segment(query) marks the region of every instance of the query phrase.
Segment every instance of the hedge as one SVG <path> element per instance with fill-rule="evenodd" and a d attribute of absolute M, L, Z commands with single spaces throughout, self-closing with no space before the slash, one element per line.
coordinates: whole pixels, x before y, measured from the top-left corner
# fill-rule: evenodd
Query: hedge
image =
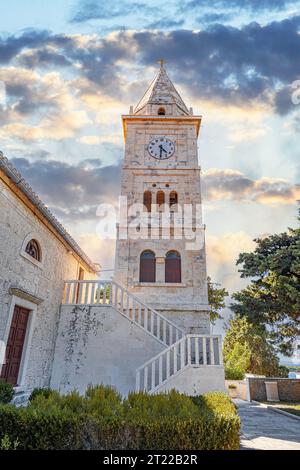
<path fill-rule="evenodd" d="M 240 422 L 235 407 L 225 394 L 217 393 L 209 393 L 200 397 L 192 398 L 174 392 L 152 396 L 141 393 L 131 394 L 124 400 L 114 391 L 108 387 L 100 387 L 87 390 L 86 397 L 81 397 L 76 392 L 62 397 L 56 391 L 45 395 L 37 393 L 27 408 L 17 408 L 11 405 L 0 405 L 0 442 L 4 438 L 10 442 L 18 442 L 18 449 L 79 449 L 124 450 L 128 449 L 159 450 L 207 450 L 216 449 L 233 450 L 239 448 L 239 438 Z"/>
<path fill-rule="evenodd" d="M 13 398 L 14 393 L 13 386 L 2 379 L 0 379 L 0 404 L 7 404 L 11 402 Z"/>

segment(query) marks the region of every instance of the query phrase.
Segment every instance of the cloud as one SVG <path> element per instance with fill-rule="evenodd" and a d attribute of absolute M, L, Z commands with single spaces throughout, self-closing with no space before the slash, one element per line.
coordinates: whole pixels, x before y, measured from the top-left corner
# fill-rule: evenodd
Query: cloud
<path fill-rule="evenodd" d="M 184 19 L 173 20 L 170 18 L 161 18 L 161 19 L 154 21 L 147 25 L 147 28 L 152 29 L 162 29 L 181 28 L 184 24 Z"/>
<path fill-rule="evenodd" d="M 64 70 L 69 67 L 73 75 L 81 79 L 82 89 L 77 91 L 86 95 L 104 95 L 123 101 L 135 88 L 130 88 L 130 81 L 145 75 L 149 66 L 153 67 L 159 55 L 166 58 L 171 76 L 174 82 L 189 89 L 194 98 L 216 100 L 242 107 L 263 103 L 281 114 L 289 110 L 288 97 L 284 91 L 300 76 L 300 63 L 297 59 L 300 42 L 299 28 L 300 24 L 300 16 L 294 16 L 284 20 L 272 22 L 262 26 L 254 22 L 239 28 L 227 25 L 213 24 L 200 31 L 195 31 L 179 29 L 171 31 L 121 31 L 112 33 L 106 36 L 54 35 L 48 32 L 24 34 L 19 37 L 11 36 L 0 42 L 0 61 L 2 52 L 2 61 L 14 60 L 23 66 L 45 68 L 52 66 Z M 166 21 L 164 17 L 156 22 Z M 6 45 L 1 50 L 1 43 Z M 137 101 L 138 97 L 131 94 Z M 10 51 L 8 55 L 6 49 Z"/>
<path fill-rule="evenodd" d="M 214 281 L 220 283 L 224 286 L 231 292 L 236 290 L 240 287 L 242 287 L 242 282 L 239 278 L 238 269 L 235 264 L 239 254 L 242 252 L 248 252 L 253 251 L 255 244 L 249 235 L 242 231 L 237 232 L 228 232 L 219 236 L 210 234 L 208 233 L 206 240 L 208 272 Z"/>
<path fill-rule="evenodd" d="M 214 8 L 218 9 L 222 8 L 227 9 L 232 8 L 240 10 L 249 10 L 255 12 L 262 10 L 262 11 L 269 10 L 281 10 L 290 5 L 294 3 L 294 0 L 228 0 L 201 0 L 201 2 L 198 0 L 190 0 L 181 4 L 180 11 L 186 11 L 190 9 L 202 9 L 206 7 Z"/>
<path fill-rule="evenodd" d="M 115 246 L 115 240 L 105 239 L 101 239 L 94 233 L 85 233 L 78 237 L 78 241 L 81 247 L 88 255 L 94 262 L 100 262 L 102 269 L 101 279 L 110 279 L 113 273 L 114 268 Z"/>
<path fill-rule="evenodd" d="M 263 178 L 256 180 L 249 178 L 239 171 L 228 169 L 224 170 L 220 169 L 211 169 L 203 173 L 202 185 L 203 185 L 204 198 L 210 201 L 217 200 L 233 200 L 253 202 L 269 205 L 288 204 L 295 204 L 295 200 L 300 199 L 300 184 L 292 184 L 283 179 L 269 178 Z"/>
<path fill-rule="evenodd" d="M 45 139 L 60 140 L 72 137 L 76 131 L 90 122 L 87 112 L 83 110 L 81 105 L 70 89 L 71 83 L 62 79 L 56 71 L 41 75 L 34 71 L 16 67 L 0 68 L 0 79 L 5 83 L 6 93 L 6 110 L 0 114 L 0 121 L 2 125 L 0 132 L 0 139 L 19 139 L 25 141 L 32 141 Z"/>
<path fill-rule="evenodd" d="M 121 1 L 108 2 L 105 0 L 81 0 L 78 4 L 76 13 L 72 16 L 71 22 L 76 23 L 80 23 L 92 20 L 108 20 L 112 18 L 122 17 L 136 13 L 148 13 L 155 11 L 155 9 L 150 7 L 145 3 L 126 1 L 119 2 Z"/>
<path fill-rule="evenodd" d="M 205 13 L 198 17 L 197 20 L 200 24 L 204 24 L 217 23 L 223 23 L 228 21 L 232 18 L 232 14 L 228 13 L 216 13 L 212 12 L 214 13 Z"/>
<path fill-rule="evenodd" d="M 72 38 L 62 34 L 55 35 L 46 30 L 42 30 L 28 29 L 22 35 L 18 36 L 12 35 L 5 38 L 0 38 L 0 63 L 5 64 L 9 63 L 16 55 L 26 48 L 37 49 L 47 45 L 52 45 L 58 47 L 62 47 L 66 46 L 72 42 Z"/>
<path fill-rule="evenodd" d="M 65 162 L 54 160 L 37 160 L 31 161 L 25 158 L 15 158 L 11 160 L 13 164 L 46 204 L 63 220 L 67 220 L 73 222 L 85 219 L 96 219 L 96 209 L 99 204 L 104 203 L 110 203 L 114 204 L 118 197 L 120 182 L 120 165 L 113 165 L 103 166 L 100 159 L 90 159 L 81 161 L 78 165 L 72 165 Z"/>
<path fill-rule="evenodd" d="M 89 135 L 81 136 L 77 141 L 85 145 L 91 145 L 89 146 L 99 145 L 103 143 L 111 143 L 116 145 L 120 145 L 122 136 L 119 134 L 113 134 L 109 135 L 105 135 L 101 136 L 93 135 Z"/>

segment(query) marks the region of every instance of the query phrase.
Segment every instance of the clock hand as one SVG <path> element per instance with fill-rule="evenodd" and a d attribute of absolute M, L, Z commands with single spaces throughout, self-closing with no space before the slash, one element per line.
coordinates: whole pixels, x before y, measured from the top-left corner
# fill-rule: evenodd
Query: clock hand
<path fill-rule="evenodd" d="M 160 148 L 162 152 L 163 150 L 166 154 L 168 152 L 162 147 L 164 146 L 160 145 L 159 148 Z"/>
<path fill-rule="evenodd" d="M 163 150 L 161 145 L 159 146 L 160 150 L 160 159 L 162 156 L 162 150 Z"/>

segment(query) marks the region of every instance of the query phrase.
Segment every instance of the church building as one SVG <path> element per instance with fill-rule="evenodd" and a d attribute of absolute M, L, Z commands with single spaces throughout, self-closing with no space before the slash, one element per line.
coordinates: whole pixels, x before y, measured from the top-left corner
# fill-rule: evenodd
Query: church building
<path fill-rule="evenodd" d="M 11 345 L 18 349 L 14 327 L 20 315 L 20 325 L 24 325 L 23 346 L 19 352 L 18 373 L 12 371 L 13 381 L 4 364 L 1 375 L 28 394 L 35 386 L 49 386 L 65 393 L 75 389 L 83 393 L 89 384 L 104 384 L 114 386 L 124 395 L 134 390 L 155 393 L 176 389 L 184 394 L 195 395 L 213 390 L 224 391 L 224 369 L 222 360 L 221 337 L 211 334 L 208 300 L 204 227 L 202 222 L 200 178 L 197 143 L 202 117 L 194 114 L 192 109 L 187 107 L 168 76 L 162 60 L 158 74 L 136 106 L 130 108 L 129 114 L 122 116 L 125 142 L 125 153 L 122 171 L 120 214 L 117 226 L 115 272 L 112 280 L 96 278 L 97 268 L 41 203 L 3 159 L 4 176 L 1 211 L 7 214 L 2 222 L 5 236 L 2 240 L 3 261 L 0 274 L 3 284 L 0 304 L 2 309 L 0 329 L 7 351 L 11 351 Z M 47 256 L 50 243 L 52 256 Z M 17 206 L 19 211 L 12 211 L 12 206 Z"/>

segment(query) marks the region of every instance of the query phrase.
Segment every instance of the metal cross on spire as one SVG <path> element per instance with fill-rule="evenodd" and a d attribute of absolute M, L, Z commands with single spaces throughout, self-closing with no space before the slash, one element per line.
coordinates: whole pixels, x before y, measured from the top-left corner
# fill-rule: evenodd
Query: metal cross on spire
<path fill-rule="evenodd" d="M 167 62 L 165 60 L 161 58 L 162 59 L 160 59 L 156 62 L 160 64 L 160 68 L 163 68 L 165 63 Z"/>

